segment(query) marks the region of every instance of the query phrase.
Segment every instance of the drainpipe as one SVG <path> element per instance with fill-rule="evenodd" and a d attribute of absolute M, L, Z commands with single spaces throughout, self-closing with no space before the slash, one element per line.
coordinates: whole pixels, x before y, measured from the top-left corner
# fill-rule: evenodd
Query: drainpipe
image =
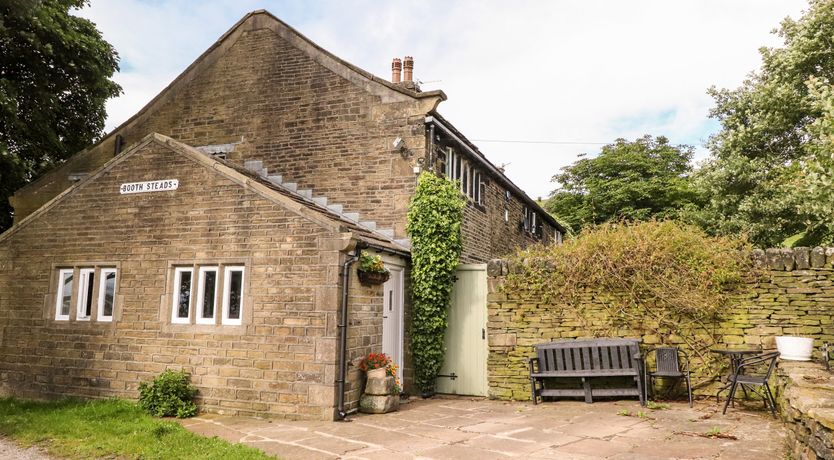
<path fill-rule="evenodd" d="M 360 251 L 364 246 L 361 242 L 356 245 L 353 255 L 350 255 L 343 265 L 342 270 L 342 296 L 340 310 L 340 321 L 338 325 L 339 333 L 340 352 L 339 359 L 339 374 L 337 380 L 338 387 L 337 394 L 337 416 L 339 421 L 346 421 L 347 413 L 345 410 L 345 388 L 347 369 L 347 321 L 349 290 L 350 269 L 351 265 L 357 261 Z"/>
<path fill-rule="evenodd" d="M 428 152 L 429 170 L 433 172 L 435 164 L 434 153 L 435 128 L 435 126 L 433 123 L 430 126 L 429 138 L 428 147 Z"/>

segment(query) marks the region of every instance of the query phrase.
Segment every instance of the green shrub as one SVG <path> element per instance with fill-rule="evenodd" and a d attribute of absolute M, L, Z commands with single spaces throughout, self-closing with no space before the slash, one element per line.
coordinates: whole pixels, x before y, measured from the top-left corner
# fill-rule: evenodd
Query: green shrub
<path fill-rule="evenodd" d="M 150 414 L 158 417 L 173 416 L 180 418 L 193 417 L 197 412 L 197 407 L 193 400 L 197 392 L 197 388 L 189 383 L 189 374 L 178 371 L 166 370 L 151 382 L 141 382 L 139 388 L 139 405 Z"/>

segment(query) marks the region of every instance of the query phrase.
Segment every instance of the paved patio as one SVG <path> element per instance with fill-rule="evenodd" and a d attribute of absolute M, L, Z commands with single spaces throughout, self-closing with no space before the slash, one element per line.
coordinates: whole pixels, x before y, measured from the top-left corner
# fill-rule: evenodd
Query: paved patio
<path fill-rule="evenodd" d="M 686 404 L 674 403 L 666 410 L 642 409 L 636 401 L 599 402 L 591 404 L 575 401 L 550 402 L 536 406 L 529 403 L 512 403 L 466 398 L 436 399 L 416 400 L 401 407 L 399 412 L 382 415 L 354 415 L 349 423 L 333 422 L 290 422 L 208 414 L 181 422 L 189 429 L 204 436 L 216 436 L 234 442 L 241 442 L 285 459 L 460 459 L 553 458 L 565 460 L 615 459 L 723 459 L 779 459 L 785 456 L 785 430 L 780 422 L 757 410 L 735 411 L 723 417 L 714 401 L 697 403 L 692 410 Z M 708 432 L 734 436 L 738 439 L 699 437 Z"/>

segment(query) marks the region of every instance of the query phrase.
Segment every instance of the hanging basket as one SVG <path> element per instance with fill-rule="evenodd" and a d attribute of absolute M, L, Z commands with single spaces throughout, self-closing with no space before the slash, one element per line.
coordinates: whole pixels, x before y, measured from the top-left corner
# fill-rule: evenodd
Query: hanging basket
<path fill-rule="evenodd" d="M 389 271 L 381 272 L 373 272 L 363 271 L 359 270 L 358 274 L 360 282 L 364 285 L 369 286 L 377 285 L 385 283 L 389 279 L 390 275 Z"/>

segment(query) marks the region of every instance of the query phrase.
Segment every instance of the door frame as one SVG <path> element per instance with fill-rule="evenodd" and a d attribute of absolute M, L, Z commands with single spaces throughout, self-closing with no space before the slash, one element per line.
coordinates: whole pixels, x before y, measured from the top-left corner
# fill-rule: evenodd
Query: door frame
<path fill-rule="evenodd" d="M 402 383 L 404 365 L 405 317 L 405 276 L 406 262 L 404 259 L 383 253 L 381 254 L 383 262 L 391 272 L 392 278 L 397 275 L 399 279 L 399 294 L 395 300 L 399 308 L 399 319 L 397 324 L 399 340 L 397 344 L 397 355 L 395 363 L 398 365 L 398 377 Z M 385 332 L 385 321 L 383 318 L 382 347 L 385 346 L 384 340 Z M 384 316 L 385 293 L 383 288 L 383 314 Z"/>

